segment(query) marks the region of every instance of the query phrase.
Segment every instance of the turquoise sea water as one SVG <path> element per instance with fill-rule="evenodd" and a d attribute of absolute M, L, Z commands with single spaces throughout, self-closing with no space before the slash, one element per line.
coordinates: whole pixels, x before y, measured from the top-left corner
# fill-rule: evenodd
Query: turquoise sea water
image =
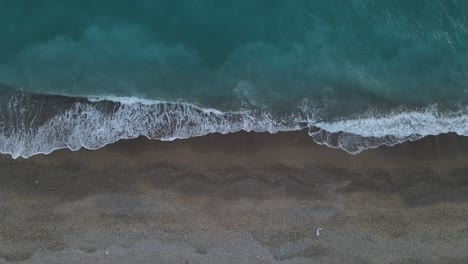
<path fill-rule="evenodd" d="M 431 135 L 451 132 L 468 136 L 468 43 L 468 2 L 455 0 L 373 1 L 361 0 L 333 1 L 289 0 L 250 0 L 228 1 L 206 0 L 117 0 L 111 1 L 3 0 L 0 14 L 0 152 L 25 157 L 67 147 L 74 150 L 83 147 L 94 149 L 121 139 L 143 136 L 164 140 L 193 137 L 215 132 L 228 133 L 242 130 L 275 132 L 309 128 L 311 140 L 354 153 L 384 144 L 390 145 Z"/>

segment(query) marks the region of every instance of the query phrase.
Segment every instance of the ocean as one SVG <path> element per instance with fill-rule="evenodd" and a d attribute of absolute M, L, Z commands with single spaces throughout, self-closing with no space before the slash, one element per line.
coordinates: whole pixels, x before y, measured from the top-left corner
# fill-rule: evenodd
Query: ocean
<path fill-rule="evenodd" d="M 57 149 L 97 149 L 114 142 L 143 136 L 155 140 L 185 139 L 215 133 L 227 134 L 239 131 L 270 132 L 308 130 L 311 141 L 354 154 L 384 145 L 389 146 L 434 135 L 453 133 L 462 136 L 468 136 L 468 2 L 455 0 L 374 1 L 368 0 L 255 0 L 222 1 L 212 0 L 118 0 L 112 1 L 4 0 L 0 13 L 0 153 L 26 158 L 38 154 L 47 154 Z"/>

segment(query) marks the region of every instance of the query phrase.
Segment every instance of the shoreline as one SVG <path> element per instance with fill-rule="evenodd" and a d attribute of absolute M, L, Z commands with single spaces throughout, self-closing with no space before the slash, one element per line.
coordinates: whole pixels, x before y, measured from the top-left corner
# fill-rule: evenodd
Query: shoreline
<path fill-rule="evenodd" d="M 5 155 L 0 156 L 0 210 L 2 217 L 0 224 L 0 263 L 303 263 L 468 263 L 468 181 L 466 177 L 468 170 L 468 139 L 450 134 L 367 151 L 354 156 L 342 151 L 315 144 L 305 131 L 272 134 L 242 132 L 226 135 L 214 134 L 203 137 L 165 142 L 142 139 L 121 141 L 97 150 L 59 150 L 50 154 L 15 160 Z"/>
<path fill-rule="evenodd" d="M 381 166 L 410 167 L 414 165 L 437 166 L 445 167 L 449 161 L 449 166 L 463 166 L 464 162 L 468 160 L 468 137 L 456 135 L 452 133 L 430 136 L 414 141 L 408 141 L 392 146 L 383 146 L 373 149 L 369 149 L 357 154 L 350 154 L 341 149 L 337 149 L 315 143 L 307 133 L 307 129 L 299 131 L 281 132 L 273 134 L 266 132 L 239 132 L 227 134 L 214 133 L 203 136 L 186 139 L 177 139 L 173 141 L 166 141 L 154 140 L 143 137 L 118 141 L 95 150 L 82 148 L 76 151 L 65 149 L 56 150 L 49 154 L 39 154 L 26 159 L 19 157 L 17 161 L 26 160 L 33 162 L 54 162 L 75 161 L 84 162 L 94 166 L 99 166 L 104 163 L 116 163 L 117 165 L 121 162 L 139 163 L 159 161 L 182 162 L 200 162 L 207 166 L 228 165 L 238 163 L 251 163 L 272 164 L 281 163 L 294 165 L 315 164 L 325 163 L 335 166 L 350 166 L 377 167 Z M 0 157 L 7 159 L 12 157 L 3 153 Z"/>

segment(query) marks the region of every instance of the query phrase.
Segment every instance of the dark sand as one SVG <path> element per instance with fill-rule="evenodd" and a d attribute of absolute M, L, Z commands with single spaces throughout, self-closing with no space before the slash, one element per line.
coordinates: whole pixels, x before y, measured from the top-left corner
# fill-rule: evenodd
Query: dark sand
<path fill-rule="evenodd" d="M 96 151 L 81 150 L 76 152 L 61 150 L 45 156 L 14 160 L 7 156 L 0 156 L 0 263 L 464 263 L 468 263 L 468 139 L 447 135 L 365 152 L 355 156 L 314 144 L 305 132 L 275 134 L 238 133 L 230 135 L 214 135 L 172 142 L 160 142 L 143 139 L 120 142 Z"/>

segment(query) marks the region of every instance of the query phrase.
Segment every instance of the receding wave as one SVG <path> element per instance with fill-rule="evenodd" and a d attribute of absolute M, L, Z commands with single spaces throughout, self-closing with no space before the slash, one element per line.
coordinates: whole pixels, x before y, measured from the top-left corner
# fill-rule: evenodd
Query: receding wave
<path fill-rule="evenodd" d="M 392 145 L 411 140 L 416 140 L 426 136 L 451 132 L 461 135 L 468 135 L 468 114 L 462 106 L 457 111 L 441 112 L 435 105 L 418 110 L 394 110 L 384 114 L 368 113 L 348 118 L 335 118 L 329 121 L 323 121 L 318 114 L 320 110 L 305 103 L 297 107 L 297 111 L 279 115 L 258 107 L 236 111 L 223 112 L 215 109 L 202 108 L 192 104 L 181 102 L 168 102 L 145 100 L 134 98 L 88 98 L 70 97 L 20 92 L 4 93 L 0 98 L 0 153 L 8 154 L 15 158 L 21 157 L 25 158 L 38 154 L 47 154 L 57 149 L 67 148 L 74 151 L 82 148 L 97 149 L 122 139 L 130 139 L 142 136 L 152 139 L 165 140 L 184 139 L 214 133 L 226 134 L 241 131 L 247 131 L 275 133 L 281 131 L 294 131 L 308 128 L 311 139 L 320 144 L 342 149 L 352 154 L 383 145 Z"/>
<path fill-rule="evenodd" d="M 463 136 L 468 136 L 468 114 L 465 107 L 459 106 L 456 111 L 449 111 L 441 113 L 436 105 L 432 105 L 418 111 L 398 110 L 392 111 L 386 114 L 365 114 L 358 117 L 330 122 L 318 122 L 313 124 L 310 128 L 309 133 L 313 138 L 315 142 L 335 148 L 340 148 L 352 154 L 357 154 L 364 150 L 378 147 L 382 145 L 392 146 L 399 143 L 417 140 L 427 136 L 433 136 L 448 133 L 453 133 Z"/>

